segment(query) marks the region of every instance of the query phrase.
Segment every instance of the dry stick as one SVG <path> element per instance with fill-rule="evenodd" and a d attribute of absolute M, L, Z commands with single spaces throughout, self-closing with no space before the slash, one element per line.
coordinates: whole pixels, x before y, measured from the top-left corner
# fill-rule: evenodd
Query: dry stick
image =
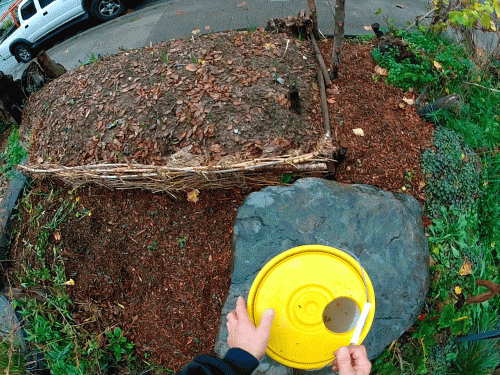
<path fill-rule="evenodd" d="M 405 29 L 407 31 L 413 27 L 418 23 L 435 11 L 433 9 L 426 14 L 420 17 L 416 18 L 416 21 Z"/>
<path fill-rule="evenodd" d="M 491 91 L 500 93 L 500 90 L 495 89 L 486 87 L 485 86 L 470 82 L 465 82 L 463 83 L 473 85 L 475 86 L 486 89 Z"/>
<path fill-rule="evenodd" d="M 315 51 L 318 62 L 323 74 L 323 77 L 327 86 L 330 87 L 332 84 L 329 73 L 327 69 L 323 59 L 317 43 L 315 38 L 313 34 L 311 34 L 311 39 L 314 51 Z"/>
<path fill-rule="evenodd" d="M 325 133 L 325 137 L 330 138 L 331 138 L 331 130 L 329 117 L 328 110 L 324 80 L 322 72 L 322 71 L 317 65 L 316 69 L 317 69 L 319 88 L 321 98 L 321 102 L 323 114 Z M 337 138 L 337 135 L 335 135 L 335 138 Z"/>
<path fill-rule="evenodd" d="M 316 0 L 307 0 L 308 6 L 310 10 L 310 18 L 312 21 L 312 33 L 315 37 L 319 37 L 318 31 L 317 12 L 315 1 Z"/>
<path fill-rule="evenodd" d="M 331 66 L 332 78 L 334 79 L 338 78 L 338 70 L 340 63 L 340 59 L 342 48 L 342 43 L 344 35 L 345 9 L 345 0 L 337 0 L 335 7 L 335 15 L 334 20 L 335 24 L 334 39 L 332 55 Z"/>

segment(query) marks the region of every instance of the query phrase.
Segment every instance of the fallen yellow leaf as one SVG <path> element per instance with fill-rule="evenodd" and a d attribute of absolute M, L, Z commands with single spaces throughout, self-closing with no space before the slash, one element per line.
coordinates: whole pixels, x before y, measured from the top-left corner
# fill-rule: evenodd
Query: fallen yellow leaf
<path fill-rule="evenodd" d="M 468 262 L 467 259 L 465 259 L 459 271 L 460 276 L 464 276 L 472 274 L 472 263 Z"/>
<path fill-rule="evenodd" d="M 442 66 L 439 62 L 435 61 L 433 61 L 433 64 L 437 70 L 441 71 L 443 70 Z"/>
<path fill-rule="evenodd" d="M 354 129 L 352 130 L 354 134 L 360 136 L 364 136 L 364 132 L 363 129 L 359 128 Z"/>
<path fill-rule="evenodd" d="M 196 203 L 199 199 L 198 197 L 199 191 L 196 189 L 194 189 L 187 192 L 187 199 L 188 201 Z"/>

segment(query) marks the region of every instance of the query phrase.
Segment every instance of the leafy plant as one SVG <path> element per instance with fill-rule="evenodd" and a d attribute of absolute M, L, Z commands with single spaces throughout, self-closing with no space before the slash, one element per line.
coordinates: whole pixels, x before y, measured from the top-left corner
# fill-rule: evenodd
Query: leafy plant
<path fill-rule="evenodd" d="M 465 212 L 473 207 L 480 194 L 481 168 L 479 158 L 475 152 L 465 144 L 462 137 L 454 131 L 439 126 L 434 135 L 434 145 L 437 150 L 426 150 L 422 156 L 422 163 L 423 171 L 426 177 L 427 209 L 432 217 L 441 217 L 441 206 L 448 207 L 453 206 L 461 212 Z"/>
<path fill-rule="evenodd" d="M 184 248 L 185 244 L 187 240 L 187 237 L 185 236 L 178 238 L 178 240 L 177 240 L 179 244 L 180 248 Z"/>
<path fill-rule="evenodd" d="M 286 173 L 281 176 L 280 181 L 281 184 L 286 184 L 290 182 L 292 178 L 293 173 Z"/>
<path fill-rule="evenodd" d="M 90 58 L 86 61 L 80 61 L 80 66 L 87 66 L 92 64 L 98 61 L 100 56 L 96 57 L 94 53 L 91 53 Z"/>
<path fill-rule="evenodd" d="M 449 341 L 443 344 L 438 344 L 429 348 L 428 363 L 429 370 L 429 374 L 436 375 L 445 375 L 450 373 L 451 364 L 451 360 L 455 358 L 456 354 L 454 351 L 454 347 L 453 343 L 450 339 Z"/>
<path fill-rule="evenodd" d="M 121 361 L 123 356 L 127 358 L 132 355 L 133 351 L 134 344 L 128 341 L 123 332 L 118 326 L 112 331 L 105 332 L 109 340 L 107 347 L 114 355 L 117 361 Z"/>
<path fill-rule="evenodd" d="M 18 128 L 14 127 L 8 139 L 7 145 L 4 151 L 2 152 L 1 157 L 4 163 L 0 171 L 3 175 L 4 173 L 7 178 L 13 177 L 13 171 L 16 165 L 17 165 L 23 160 L 27 157 L 27 152 L 19 142 L 19 135 Z"/>
<path fill-rule="evenodd" d="M 483 32 L 497 32 L 496 26 L 500 13 L 500 5 L 498 0 L 488 0 L 484 1 L 470 0 L 465 1 L 459 0 L 454 1 L 446 0 L 433 0 L 434 6 L 434 15 L 430 27 L 433 32 L 440 33 L 450 27 L 463 34 L 466 43 L 471 51 L 475 50 L 476 45 L 472 36 L 472 30 L 479 30 Z"/>

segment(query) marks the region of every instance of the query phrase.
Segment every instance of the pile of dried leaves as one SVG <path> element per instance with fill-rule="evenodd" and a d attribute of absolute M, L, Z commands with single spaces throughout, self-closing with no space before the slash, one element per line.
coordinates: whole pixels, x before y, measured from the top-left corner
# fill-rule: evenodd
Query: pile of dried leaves
<path fill-rule="evenodd" d="M 164 165 L 170 155 L 185 147 L 193 156 L 186 162 L 189 166 L 210 165 L 214 163 L 230 165 L 242 160 L 282 155 L 296 149 L 296 154 L 310 152 L 323 133 L 317 87 L 314 83 L 315 63 L 308 42 L 301 42 L 284 34 L 265 33 L 262 28 L 253 32 L 228 32 L 173 40 L 169 42 L 137 50 L 124 51 L 68 73 L 47 85 L 32 97 L 24 113 L 22 128 L 27 132 L 32 129 L 30 164 L 48 163 L 69 166 L 108 163 L 133 163 L 153 165 Z M 291 110 L 287 94 L 290 85 L 296 85 L 302 97 L 302 113 L 298 114 Z"/>

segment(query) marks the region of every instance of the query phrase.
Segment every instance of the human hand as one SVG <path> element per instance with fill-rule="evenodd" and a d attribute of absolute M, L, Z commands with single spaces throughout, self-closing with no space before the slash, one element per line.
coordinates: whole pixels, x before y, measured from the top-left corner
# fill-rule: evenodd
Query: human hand
<path fill-rule="evenodd" d="M 236 308 L 227 314 L 228 344 L 229 348 L 239 348 L 245 350 L 259 360 L 264 356 L 269 339 L 271 326 L 275 315 L 274 309 L 268 308 L 263 314 L 258 328 L 253 324 L 247 312 L 246 306 L 244 298 L 240 296 L 237 301 Z"/>
<path fill-rule="evenodd" d="M 339 371 L 339 375 L 368 375 L 371 370 L 371 363 L 368 359 L 366 348 L 362 345 L 360 346 L 340 347 L 335 353 L 336 359 L 333 364 L 332 369 L 334 371 Z"/>

